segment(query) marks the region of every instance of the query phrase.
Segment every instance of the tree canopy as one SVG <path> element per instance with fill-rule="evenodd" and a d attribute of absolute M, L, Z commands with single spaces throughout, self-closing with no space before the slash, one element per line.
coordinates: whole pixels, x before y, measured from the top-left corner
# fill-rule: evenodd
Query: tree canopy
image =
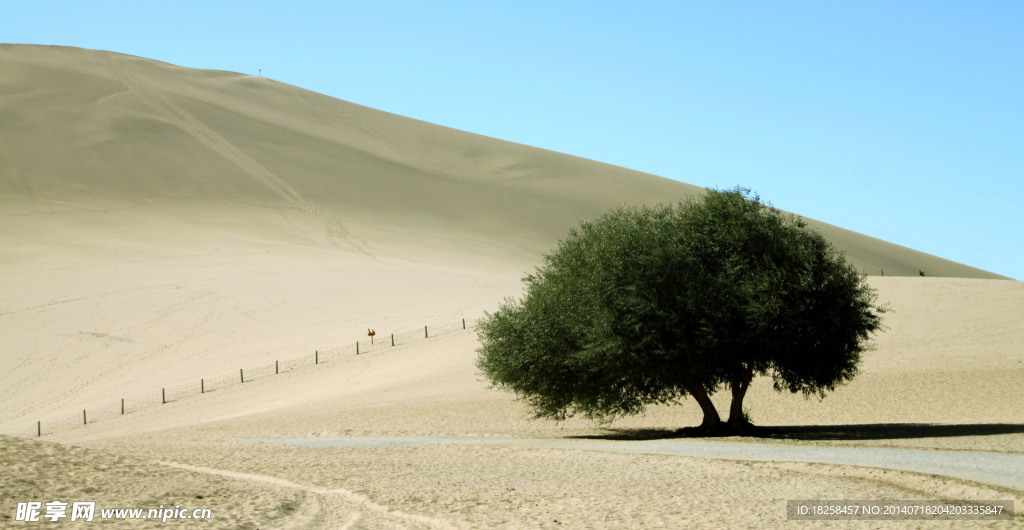
<path fill-rule="evenodd" d="M 799 219 L 768 206 L 748 190 L 739 188 L 725 191 L 714 190 L 672 206 L 620 208 L 573 229 L 526 279 L 523 298 L 506 300 L 477 326 L 481 344 L 476 364 L 496 387 L 514 392 L 531 406 L 537 416 L 560 420 L 577 413 L 600 421 L 641 412 L 649 404 L 675 403 L 691 395 L 704 411 L 703 429 L 722 430 L 722 422 L 708 395 L 726 387 L 733 393 L 728 424 L 733 432 L 749 426 L 741 404 L 754 375 L 772 376 L 776 390 L 822 395 L 854 376 L 871 334 L 880 328 L 883 308 L 875 306 L 875 294 L 861 274 L 822 236 Z"/>

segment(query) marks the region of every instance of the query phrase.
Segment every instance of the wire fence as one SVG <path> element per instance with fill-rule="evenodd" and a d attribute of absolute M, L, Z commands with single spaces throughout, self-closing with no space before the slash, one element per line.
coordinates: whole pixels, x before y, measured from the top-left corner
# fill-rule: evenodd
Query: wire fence
<path fill-rule="evenodd" d="M 862 273 L 869 276 L 879 276 L 884 277 L 888 276 L 893 277 L 923 277 L 927 276 L 926 272 L 920 269 L 915 270 L 906 270 L 905 268 L 891 269 L 887 272 L 884 268 L 879 268 L 877 275 L 873 269 L 861 269 Z"/>
<path fill-rule="evenodd" d="M 284 360 L 277 360 L 270 364 L 250 368 L 241 367 L 238 371 L 217 374 L 211 378 L 201 378 L 197 381 L 166 386 L 148 393 L 122 397 L 119 401 L 112 399 L 108 404 L 83 408 L 80 412 L 39 420 L 33 425 L 6 434 L 25 437 L 39 437 L 68 429 L 82 427 L 94 422 L 128 414 L 149 407 L 170 403 L 225 388 L 292 371 L 298 368 L 328 363 L 346 357 L 365 354 L 458 331 L 473 329 L 479 319 L 462 319 L 425 325 L 420 328 L 388 334 L 377 334 L 369 340 L 359 341 L 349 345 L 326 350 L 316 350 L 311 354 Z"/>

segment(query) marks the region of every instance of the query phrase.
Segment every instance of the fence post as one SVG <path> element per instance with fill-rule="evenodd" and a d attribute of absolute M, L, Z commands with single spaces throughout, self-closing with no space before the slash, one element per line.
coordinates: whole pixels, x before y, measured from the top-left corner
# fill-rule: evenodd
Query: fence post
<path fill-rule="evenodd" d="M 429 338 L 427 327 L 425 324 L 424 328 L 425 334 L 425 338 Z"/>
<path fill-rule="evenodd" d="M 86 409 L 83 409 L 83 425 L 86 425 L 87 423 Z"/>
<path fill-rule="evenodd" d="M 37 421 L 37 437 L 41 437 L 41 421 Z"/>
<path fill-rule="evenodd" d="M 462 325 L 463 329 L 466 329 L 466 322 L 464 317 L 462 320 Z"/>
<path fill-rule="evenodd" d="M 121 400 L 121 415 L 124 415 L 125 413 L 125 400 L 123 397 Z"/>
<path fill-rule="evenodd" d="M 205 387 L 204 380 L 205 379 L 201 378 L 201 394 L 205 393 Z"/>
<path fill-rule="evenodd" d="M 359 341 L 357 341 L 356 344 L 356 355 L 359 355 Z"/>
<path fill-rule="evenodd" d="M 162 388 L 162 404 L 166 404 L 166 393 L 165 388 Z"/>
<path fill-rule="evenodd" d="M 279 374 L 279 361 L 275 360 L 275 374 Z"/>
<path fill-rule="evenodd" d="M 241 383 L 244 383 L 244 373 L 243 369 L 240 368 L 240 377 Z"/>
<path fill-rule="evenodd" d="M 391 346 L 394 346 L 395 344 L 394 339 L 394 335 L 392 332 L 391 337 Z"/>
<path fill-rule="evenodd" d="M 316 350 L 315 353 L 315 364 L 318 364 L 318 350 Z"/>

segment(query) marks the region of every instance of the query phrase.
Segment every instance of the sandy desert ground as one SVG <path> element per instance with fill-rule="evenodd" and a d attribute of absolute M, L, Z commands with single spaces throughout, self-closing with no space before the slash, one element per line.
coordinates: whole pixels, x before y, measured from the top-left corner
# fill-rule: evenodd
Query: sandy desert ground
<path fill-rule="evenodd" d="M 644 442 L 672 443 L 675 429 L 700 423 L 699 408 L 689 401 L 609 424 L 536 422 L 512 396 L 492 391 L 476 371 L 473 319 L 519 291 L 520 279 L 572 224 L 620 204 L 675 200 L 700 189 L 658 177 L 452 130 L 368 109 L 262 78 L 189 69 L 112 53 L 52 47 L 0 45 L 0 403 L 0 526 L 12 526 L 18 501 L 92 500 L 102 507 L 210 508 L 213 528 L 761 527 L 786 524 L 786 499 L 1013 499 L 1019 512 L 1024 486 L 867 466 L 756 460 L 763 447 L 871 447 L 932 452 L 1024 457 L 1024 284 L 827 225 L 814 223 L 868 273 L 891 311 L 858 377 L 821 401 L 775 393 L 767 381 L 756 381 L 747 401 L 754 423 L 778 428 L 771 438 L 707 440 L 748 449 L 749 458 L 729 459 L 667 454 Z M 196 382 L 295 359 L 284 371 L 199 394 Z M 447 332 L 398 344 L 367 347 L 366 328 L 375 328 L 378 342 L 395 332 L 417 333 L 425 324 Z M 984 523 L 917 521 L 811 523 L 822 526 L 950 527 Z M 160 388 L 188 388 L 161 405 Z M 313 351 L 325 352 L 326 363 L 310 365 Z M 138 520 L 110 523 L 127 527 L 155 526 Z M 93 411 L 85 425 L 77 425 L 82 408 Z M 1022 526 L 1020 517 L 994 526 Z M 115 410 L 129 396 L 127 415 Z"/>

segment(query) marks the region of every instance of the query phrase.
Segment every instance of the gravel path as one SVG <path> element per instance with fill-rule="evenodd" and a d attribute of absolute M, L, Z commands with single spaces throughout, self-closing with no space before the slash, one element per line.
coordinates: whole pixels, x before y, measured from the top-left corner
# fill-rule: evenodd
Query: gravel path
<path fill-rule="evenodd" d="M 945 476 L 1020 490 L 1024 490 L 1024 454 L 856 447 L 792 446 L 757 443 L 679 440 L 618 441 L 606 440 L 543 440 L 500 438 L 437 437 L 344 437 L 338 438 L 245 439 L 241 441 L 272 443 L 315 448 L 340 447 L 377 447 L 448 444 L 504 444 L 529 447 L 600 451 L 623 453 L 676 455 L 705 458 L 750 461 L 819 463 L 881 468 Z"/>
<path fill-rule="evenodd" d="M 559 440 L 556 444 L 559 448 L 583 449 L 629 453 L 666 454 L 719 459 L 755 461 L 819 463 L 881 468 L 946 476 L 1015 489 L 1024 490 L 1024 454 L 859 447 L 792 446 L 759 443 L 674 440 L 629 441 L 575 440 L 569 443 Z"/>

